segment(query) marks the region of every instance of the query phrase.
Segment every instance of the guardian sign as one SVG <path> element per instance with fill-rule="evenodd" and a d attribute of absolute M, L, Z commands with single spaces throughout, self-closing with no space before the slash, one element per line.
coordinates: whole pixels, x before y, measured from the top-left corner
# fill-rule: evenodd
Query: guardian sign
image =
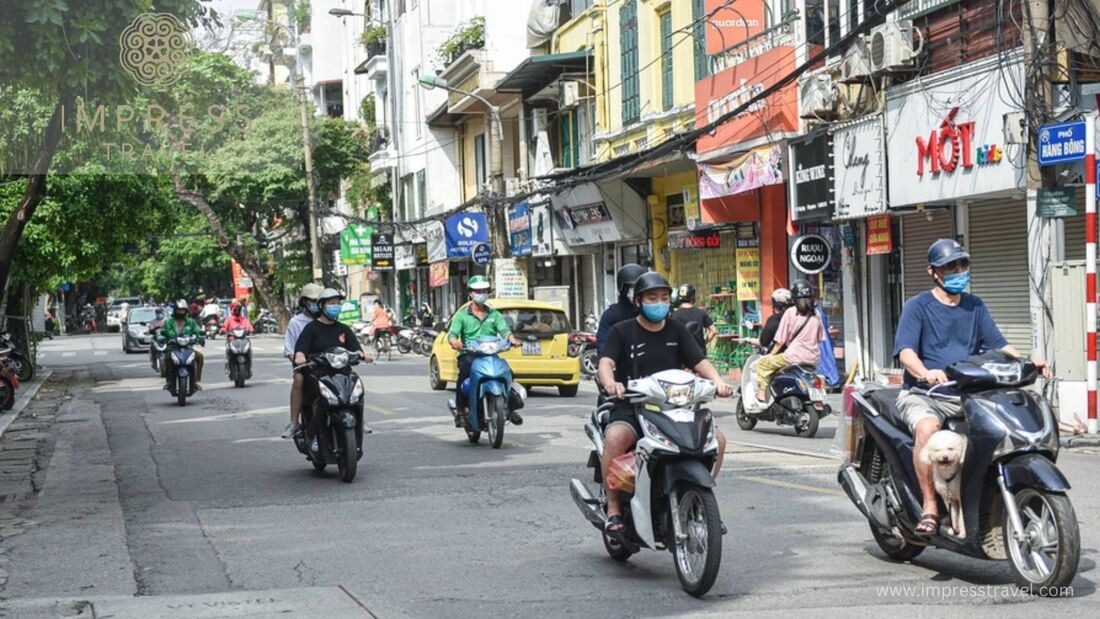
<path fill-rule="evenodd" d="M 1042 126 L 1039 132 L 1038 159 L 1040 166 L 1044 166 L 1077 161 L 1084 159 L 1086 152 L 1086 124 L 1083 120 Z"/>

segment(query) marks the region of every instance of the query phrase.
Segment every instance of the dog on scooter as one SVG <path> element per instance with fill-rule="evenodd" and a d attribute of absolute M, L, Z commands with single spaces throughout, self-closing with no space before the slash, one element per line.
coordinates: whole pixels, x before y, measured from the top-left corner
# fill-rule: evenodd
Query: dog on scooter
<path fill-rule="evenodd" d="M 966 534 L 961 505 L 961 472 L 964 462 L 967 445 L 967 438 L 955 432 L 943 430 L 934 433 L 929 439 L 921 453 L 922 461 L 932 466 L 935 491 L 942 499 L 948 510 L 950 516 L 951 530 L 956 537 L 965 538 Z"/>

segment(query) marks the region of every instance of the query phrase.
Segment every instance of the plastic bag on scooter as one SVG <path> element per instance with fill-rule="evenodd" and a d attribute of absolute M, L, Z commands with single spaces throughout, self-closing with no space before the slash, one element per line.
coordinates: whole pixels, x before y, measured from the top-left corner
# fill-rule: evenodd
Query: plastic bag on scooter
<path fill-rule="evenodd" d="M 613 459 L 609 467 L 607 482 L 609 488 L 615 490 L 628 493 L 633 493 L 636 473 L 636 459 L 635 454 L 631 452 Z"/>
<path fill-rule="evenodd" d="M 830 450 L 832 454 L 841 460 L 844 465 L 853 464 L 858 456 L 857 453 L 862 435 L 862 420 L 856 408 L 853 396 L 859 388 L 854 385 L 845 385 L 843 393 L 842 413 L 839 417 L 837 429 Z"/>

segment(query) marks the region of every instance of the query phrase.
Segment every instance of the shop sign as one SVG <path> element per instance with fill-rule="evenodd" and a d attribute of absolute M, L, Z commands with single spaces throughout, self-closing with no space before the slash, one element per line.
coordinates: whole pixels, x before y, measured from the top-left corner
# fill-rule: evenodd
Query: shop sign
<path fill-rule="evenodd" d="M 340 232 L 341 258 L 345 265 L 365 265 L 371 263 L 371 238 L 373 234 L 373 228 L 362 224 L 353 224 Z"/>
<path fill-rule="evenodd" d="M 792 141 L 790 148 L 793 182 L 791 186 L 791 219 L 796 222 L 828 220 L 832 215 L 833 207 L 833 182 L 832 175 L 833 159 L 832 144 L 826 134 L 820 133 L 809 140 Z"/>
<path fill-rule="evenodd" d="M 508 221 L 510 237 L 511 250 L 512 256 L 528 256 L 532 253 L 530 208 L 527 203 L 520 203 L 515 205 L 508 210 Z"/>
<path fill-rule="evenodd" d="M 435 288 L 447 285 L 449 276 L 449 262 L 446 260 L 436 262 L 432 262 L 429 267 L 429 286 Z"/>
<path fill-rule="evenodd" d="M 554 195 L 552 199 L 557 222 L 565 241 L 572 246 L 611 242 L 621 240 L 621 234 L 605 202 L 601 191 L 595 184 L 587 183 Z"/>
<path fill-rule="evenodd" d="M 341 306 L 338 321 L 349 326 L 362 319 L 359 304 L 356 300 L 345 300 Z"/>
<path fill-rule="evenodd" d="M 717 231 L 699 232 L 673 231 L 669 231 L 668 236 L 668 245 L 670 249 L 684 250 L 689 249 L 716 249 L 721 247 L 721 234 Z"/>
<path fill-rule="evenodd" d="M 388 270 L 393 270 L 394 266 L 395 253 L 392 234 L 384 233 L 378 233 L 371 236 L 372 259 L 371 261 L 372 269 L 377 271 Z"/>
<path fill-rule="evenodd" d="M 535 257 L 549 256 L 553 254 L 552 230 L 553 226 L 550 214 L 550 208 L 548 204 L 530 206 L 531 255 Z"/>
<path fill-rule="evenodd" d="M 878 215 L 867 218 L 867 225 L 866 255 L 870 256 L 875 255 L 885 255 L 893 252 L 892 224 L 890 215 Z"/>
<path fill-rule="evenodd" d="M 834 219 L 860 218 L 886 211 L 882 138 L 883 132 L 881 115 L 876 115 L 838 130 L 833 134 L 835 187 L 836 203 Z"/>
<path fill-rule="evenodd" d="M 333 272 L 338 277 L 343 277 L 348 275 L 348 268 L 342 261 L 340 257 L 340 250 L 333 250 Z M 239 296 L 241 295 L 235 292 L 235 296 Z"/>
<path fill-rule="evenodd" d="M 404 244 L 395 246 L 395 263 L 396 269 L 400 271 L 412 269 L 416 267 L 416 259 L 413 245 L 409 244 Z"/>
<path fill-rule="evenodd" d="M 734 195 L 754 190 L 766 185 L 772 185 L 784 182 L 782 171 L 784 149 L 779 143 L 753 149 L 724 164 L 699 164 L 699 195 L 704 200 Z"/>
<path fill-rule="evenodd" d="M 502 299 L 528 299 L 528 289 L 526 271 L 520 268 L 515 259 L 498 259 L 493 261 L 493 268 L 495 292 L 495 297 Z"/>
<path fill-rule="evenodd" d="M 415 267 L 427 267 L 429 264 L 427 244 L 423 243 L 418 243 L 413 246 L 415 258 Z"/>
<path fill-rule="evenodd" d="M 489 243 L 489 234 L 487 220 L 485 213 L 472 213 L 464 212 L 447 217 L 445 226 L 446 234 L 447 256 L 451 258 L 468 258 L 474 246 L 480 243 Z"/>
<path fill-rule="evenodd" d="M 698 187 L 685 187 L 682 192 L 684 220 L 687 227 L 692 230 L 698 227 L 701 221 Z"/>
<path fill-rule="evenodd" d="M 475 265 L 482 266 L 488 265 L 491 259 L 491 249 L 489 244 L 485 243 L 481 243 L 474 246 L 471 252 L 472 261 L 473 261 Z"/>
<path fill-rule="evenodd" d="M 1084 159 L 1086 152 L 1086 124 L 1083 120 L 1042 126 L 1039 132 L 1038 163 L 1042 166 L 1078 161 Z"/>
<path fill-rule="evenodd" d="M 1040 217 L 1051 218 L 1061 218 L 1077 216 L 1077 208 L 1076 187 L 1059 187 L 1055 188 L 1039 188 L 1036 214 Z"/>
<path fill-rule="evenodd" d="M 738 247 L 735 254 L 735 267 L 737 279 L 737 301 L 752 301 L 759 300 L 761 285 L 759 248 L 744 248 Z"/>
<path fill-rule="evenodd" d="M 706 22 L 706 52 L 708 56 L 717 54 L 758 36 L 765 29 L 767 8 L 765 0 L 738 0 L 734 6 L 727 0 L 705 0 Z"/>
<path fill-rule="evenodd" d="M 426 241 L 427 259 L 429 263 L 435 263 L 447 259 L 446 236 L 444 223 L 440 221 L 431 221 L 424 227 L 423 232 Z"/>
<path fill-rule="evenodd" d="M 829 243 L 823 237 L 816 235 L 802 235 L 795 240 L 791 250 L 791 262 L 797 270 L 805 274 L 816 274 L 822 272 L 829 265 L 831 258 L 831 249 Z"/>
<path fill-rule="evenodd" d="M 1018 190 L 1024 186 L 1026 172 L 1024 148 L 1004 146 L 1004 116 L 1019 111 L 1015 103 L 1023 89 L 1022 62 L 997 58 L 964 65 L 940 76 L 933 76 L 920 85 L 908 85 L 888 90 L 886 112 L 889 203 L 891 207 L 950 201 L 989 194 Z"/>

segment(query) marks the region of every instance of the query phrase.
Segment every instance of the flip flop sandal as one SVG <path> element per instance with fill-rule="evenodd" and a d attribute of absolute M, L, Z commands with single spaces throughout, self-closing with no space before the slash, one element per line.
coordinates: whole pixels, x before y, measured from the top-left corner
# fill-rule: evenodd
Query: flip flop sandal
<path fill-rule="evenodd" d="M 604 528 L 605 533 L 612 535 L 619 535 L 625 531 L 625 522 L 622 515 L 613 515 L 608 518 Z"/>
<path fill-rule="evenodd" d="M 920 520 L 914 529 L 915 533 L 922 535 L 934 535 L 938 533 L 940 524 L 940 520 L 937 515 L 929 513 L 923 513 Z"/>

